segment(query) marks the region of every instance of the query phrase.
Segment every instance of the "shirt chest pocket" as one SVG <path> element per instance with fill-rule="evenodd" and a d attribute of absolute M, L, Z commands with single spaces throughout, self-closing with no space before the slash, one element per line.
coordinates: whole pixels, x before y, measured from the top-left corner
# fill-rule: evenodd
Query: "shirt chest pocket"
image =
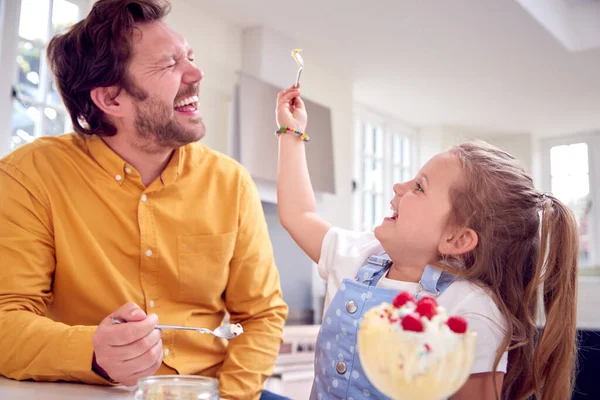
<path fill-rule="evenodd" d="M 235 232 L 215 235 L 178 236 L 179 301 L 210 307 L 218 307 L 221 297 L 227 285 L 229 273 L 229 264 L 233 255 L 236 237 Z"/>

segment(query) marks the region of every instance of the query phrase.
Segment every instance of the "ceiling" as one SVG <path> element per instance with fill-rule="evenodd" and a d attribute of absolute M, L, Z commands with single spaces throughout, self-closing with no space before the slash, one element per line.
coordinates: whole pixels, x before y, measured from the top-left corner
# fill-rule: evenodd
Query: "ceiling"
<path fill-rule="evenodd" d="M 465 126 L 475 129 L 502 132 L 532 132 L 543 135 L 586 131 L 600 128 L 600 47 L 571 53 L 529 13 L 514 0 L 379 0 L 368 3 L 363 0 L 328 1 L 322 0 L 287 1 L 265 0 L 193 0 L 195 7 L 241 27 L 265 25 L 297 40 L 302 45 L 307 66 L 313 58 L 333 73 L 343 70 L 354 82 L 355 99 L 371 108 L 418 126 Z"/>

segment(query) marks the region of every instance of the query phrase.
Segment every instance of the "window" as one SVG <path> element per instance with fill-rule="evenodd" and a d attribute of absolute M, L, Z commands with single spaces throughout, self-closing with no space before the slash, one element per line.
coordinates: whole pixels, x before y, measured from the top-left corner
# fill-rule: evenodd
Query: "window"
<path fill-rule="evenodd" d="M 402 124 L 367 112 L 361 111 L 355 126 L 355 161 L 354 202 L 355 206 L 354 219 L 355 230 L 371 230 L 382 222 L 384 217 L 391 215 L 389 203 L 393 195 L 392 187 L 394 183 L 401 182 L 411 179 L 414 173 L 415 162 L 414 151 L 414 130 Z"/>
<path fill-rule="evenodd" d="M 56 135 L 71 130 L 70 120 L 59 95 L 45 57 L 46 46 L 51 38 L 82 18 L 89 5 L 89 0 L 20 0 L 20 7 L 9 7 L 7 12 L 15 15 L 6 15 L 4 20 L 14 19 L 18 24 L 6 24 L 6 29 L 15 28 L 17 31 L 16 40 L 11 39 L 16 35 L 7 34 L 2 47 L 14 46 L 8 54 L 12 54 L 16 45 L 16 59 L 7 62 L 16 62 L 16 73 L 11 84 L 13 94 L 11 102 L 10 128 L 11 136 L 8 151 L 41 136 Z M 8 69 L 14 71 L 13 67 Z"/>
<path fill-rule="evenodd" d="M 600 186 L 597 182 L 600 177 L 600 166 L 598 162 L 600 155 L 600 133 L 573 137 L 558 138 L 544 141 L 543 148 L 544 188 L 550 191 L 573 211 L 578 224 L 580 247 L 579 260 L 581 275 L 600 275 L 600 214 L 598 210 L 598 201 L 600 197 Z"/>

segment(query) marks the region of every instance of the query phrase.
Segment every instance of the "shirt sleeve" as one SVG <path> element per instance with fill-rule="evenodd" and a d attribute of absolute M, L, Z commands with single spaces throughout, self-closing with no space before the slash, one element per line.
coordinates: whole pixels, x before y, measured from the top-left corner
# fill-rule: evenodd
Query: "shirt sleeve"
<path fill-rule="evenodd" d="M 229 399 L 259 399 L 265 379 L 272 373 L 282 340 L 283 327 L 287 316 L 287 306 L 283 300 L 278 272 L 274 262 L 274 257 L 262 206 L 255 186 L 248 175 L 244 175 L 241 185 L 239 213 L 239 227 L 236 246 L 230 266 L 230 274 L 225 296 L 226 305 L 231 317 L 231 323 L 241 323 L 245 333 L 229 342 L 226 358 L 218 374 L 221 397 Z"/>
<path fill-rule="evenodd" d="M 379 243 L 372 232 L 356 232 L 333 227 L 328 231 L 323 241 L 320 258 L 318 265 L 318 271 L 321 277 L 327 282 L 324 303 L 324 315 L 336 293 L 341 286 L 344 279 L 354 279 L 360 267 L 365 263 L 369 256 L 382 253 L 383 251 Z"/>
<path fill-rule="evenodd" d="M 0 374 L 9 378 L 21 380 L 30 379 L 41 381 L 65 380 L 99 384 L 110 384 L 92 371 L 93 344 L 91 339 L 96 326 L 70 326 L 55 322 L 45 317 L 48 305 L 52 299 L 52 284 L 55 267 L 55 253 L 51 214 L 47 199 L 30 179 L 10 164 L 0 163 L 0 338 Z"/>
<path fill-rule="evenodd" d="M 477 338 L 475 359 L 471 370 L 471 374 L 489 372 L 494 371 L 494 364 L 498 350 L 502 344 L 506 330 L 506 323 L 498 308 L 491 297 L 482 290 L 477 290 L 459 303 L 452 314 L 460 315 L 467 319 L 469 330 L 477 333 Z M 507 367 L 508 354 L 505 350 L 501 357 L 498 367 L 496 371 L 506 373 Z"/>
<path fill-rule="evenodd" d="M 332 227 L 327 233 L 323 241 L 320 258 L 318 265 L 318 272 L 323 279 L 328 280 L 331 274 L 335 274 L 344 277 L 354 277 L 358 270 L 371 255 L 379 254 L 383 251 L 380 244 L 377 240 L 372 232 L 358 232 Z"/>

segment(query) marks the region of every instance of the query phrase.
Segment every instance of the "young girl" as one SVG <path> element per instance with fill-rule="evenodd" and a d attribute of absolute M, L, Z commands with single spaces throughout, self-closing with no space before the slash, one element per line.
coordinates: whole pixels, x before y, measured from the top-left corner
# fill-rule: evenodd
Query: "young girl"
<path fill-rule="evenodd" d="M 399 291 L 438 296 L 436 301 L 451 314 L 463 315 L 478 335 L 476 357 L 469 380 L 451 399 L 526 399 L 534 394 L 539 399 L 569 399 L 572 392 L 576 354 L 576 310 L 578 239 L 576 223 L 571 212 L 552 195 L 539 193 L 534 187 L 531 179 L 511 155 L 484 143 L 466 143 L 433 157 L 410 182 L 394 184 L 391 205 L 394 214 L 382 222 L 373 233 L 356 233 L 332 227 L 316 215 L 316 204 L 307 168 L 303 136 L 294 131 L 305 132 L 307 116 L 298 88 L 293 87 L 280 93 L 277 100 L 277 122 L 281 128 L 277 188 L 280 221 L 296 242 L 318 266 L 320 275 L 327 281 L 326 310 L 317 344 L 314 381 L 311 399 L 385 398 L 364 376 L 356 349 L 356 337 L 360 318 L 369 308 L 384 301 L 390 302 Z M 543 304 L 546 320 L 545 327 L 540 331 L 535 323 L 539 304 Z"/>

